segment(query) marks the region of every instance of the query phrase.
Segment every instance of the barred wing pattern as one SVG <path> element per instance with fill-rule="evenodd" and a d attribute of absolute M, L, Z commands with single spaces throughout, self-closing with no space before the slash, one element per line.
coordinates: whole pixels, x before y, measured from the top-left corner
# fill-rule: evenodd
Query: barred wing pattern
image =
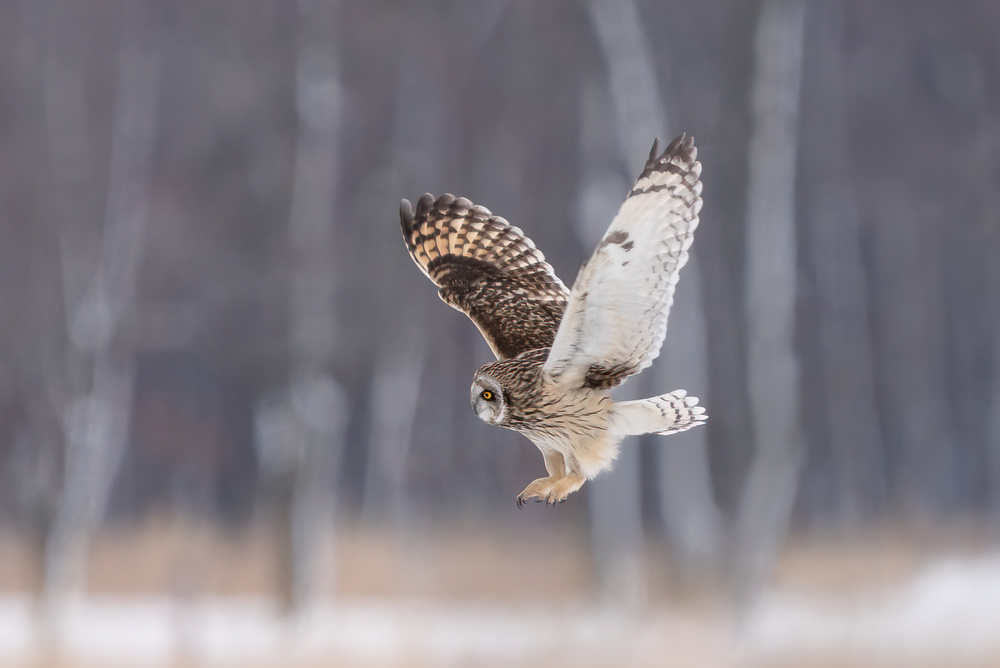
<path fill-rule="evenodd" d="M 525 351 L 551 346 L 564 311 L 569 293 L 540 252 L 520 229 L 465 198 L 445 194 L 436 199 L 425 193 L 418 201 L 414 215 L 408 200 L 402 200 L 400 214 L 403 236 L 411 256 L 424 273 L 438 286 L 441 299 L 464 313 L 475 323 L 498 358 L 512 358 Z"/>
<path fill-rule="evenodd" d="M 668 316 L 679 272 L 686 262 L 702 202 L 700 176 L 701 168 L 692 139 L 683 135 L 675 139 L 660 156 L 655 140 L 645 167 L 591 258 L 582 267 L 573 286 L 566 311 L 543 371 L 554 381 L 569 386 L 609 388 L 647 367 L 658 354 L 666 334 Z"/>

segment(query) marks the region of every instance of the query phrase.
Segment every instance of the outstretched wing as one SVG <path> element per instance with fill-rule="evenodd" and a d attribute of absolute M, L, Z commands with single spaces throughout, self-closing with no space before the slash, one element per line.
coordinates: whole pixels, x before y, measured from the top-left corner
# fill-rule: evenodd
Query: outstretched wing
<path fill-rule="evenodd" d="M 666 334 L 667 320 L 679 271 L 686 264 L 701 205 L 700 165 L 692 139 L 683 135 L 676 139 L 658 156 L 655 140 L 645 167 L 591 258 L 582 267 L 573 286 L 567 308 L 544 368 L 553 380 L 569 385 L 596 388 L 609 388 L 647 367 L 658 354 Z"/>
<path fill-rule="evenodd" d="M 498 358 L 510 358 L 528 350 L 551 346 L 564 311 L 569 293 L 542 254 L 520 230 L 483 207 L 474 205 L 467 199 L 446 194 L 436 199 L 429 193 L 419 198 L 414 215 L 407 200 L 402 200 L 400 213 L 403 235 L 411 256 L 424 273 L 439 287 L 439 295 L 446 303 L 463 312 L 475 323 Z"/>

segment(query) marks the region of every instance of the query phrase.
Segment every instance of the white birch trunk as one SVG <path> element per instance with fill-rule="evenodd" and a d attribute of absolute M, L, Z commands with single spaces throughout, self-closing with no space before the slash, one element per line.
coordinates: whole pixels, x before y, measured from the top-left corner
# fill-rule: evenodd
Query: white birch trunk
<path fill-rule="evenodd" d="M 587 8 L 605 63 L 608 89 L 620 157 L 617 172 L 622 173 L 623 193 L 628 188 L 626 175 L 634 166 L 621 171 L 623 165 L 641 164 L 649 150 L 641 145 L 650 142 L 665 123 L 666 115 L 659 98 L 651 54 L 640 25 L 637 9 L 631 0 L 617 3 L 606 0 L 588 0 Z M 591 517 L 591 534 L 601 596 L 609 603 L 635 608 L 642 604 L 644 588 L 640 557 L 644 541 L 641 513 L 641 451 L 637 442 L 625 444 L 611 472 L 589 483 L 588 497 Z M 582 235 L 585 249 L 595 247 L 614 214 L 614 207 L 620 203 L 609 200 L 607 207 L 598 206 L 594 212 L 607 208 L 612 214 L 598 219 L 581 211 Z M 591 134 L 599 132 L 585 114 L 591 105 L 585 100 L 581 125 L 582 139 L 585 147 Z M 590 198 L 587 191 L 593 192 L 593 185 L 617 179 L 591 179 L 589 184 L 585 174 L 583 205 Z M 646 134 L 645 140 L 638 137 L 639 133 Z"/>
<path fill-rule="evenodd" d="M 95 266 L 86 269 L 71 244 L 79 239 L 80 221 L 69 206 L 62 207 L 64 234 L 62 251 L 68 329 L 67 374 L 61 383 L 68 388 L 77 369 L 84 369 L 82 389 L 70 390 L 64 413 L 65 466 L 63 483 L 46 549 L 45 572 L 46 599 L 55 613 L 64 597 L 82 589 L 89 540 L 100 524 L 127 439 L 132 402 L 133 365 L 129 354 L 116 349 L 115 338 L 124 315 L 133 302 L 148 215 L 158 86 L 158 64 L 145 16 L 139 11 L 126 28 L 119 56 L 109 182 L 104 223 Z M 47 68 L 46 96 L 53 160 L 85 158 L 86 140 L 77 136 L 86 129 L 80 122 L 86 112 L 57 108 L 64 102 L 83 106 L 84 101 L 72 79 L 73 65 L 54 62 Z M 57 182 L 79 193 L 86 166 L 56 165 Z"/>
<path fill-rule="evenodd" d="M 755 44 L 755 76 L 753 90 L 753 131 L 749 154 L 749 175 L 746 232 L 746 311 L 748 346 L 748 377 L 754 456 L 742 495 L 735 534 L 736 584 L 741 604 L 746 604 L 769 571 L 777 549 L 786 531 L 797 487 L 801 459 L 798 372 L 794 340 L 797 261 L 795 222 L 795 180 L 805 4 L 802 0 L 765 0 L 761 8 Z"/>
<path fill-rule="evenodd" d="M 627 174 L 633 174 L 645 162 L 652 139 L 659 135 L 673 137 L 658 83 L 654 56 L 646 38 L 636 6 L 632 1 L 589 0 L 587 8 L 604 56 L 619 146 Z M 698 429 L 665 439 L 656 437 L 662 516 L 667 534 L 678 553 L 682 565 L 704 565 L 714 559 L 721 538 L 721 523 L 714 501 L 708 462 L 706 430 Z M 676 389 L 667 383 L 680 383 L 707 402 L 707 355 L 697 262 L 692 256 L 673 306 L 663 361 L 655 369 L 655 392 Z M 597 481 L 592 490 L 595 504 L 600 504 L 602 495 L 633 495 L 628 514 L 635 516 L 629 522 L 637 550 L 641 548 L 640 485 L 640 451 L 635 444 L 625 444 L 613 477 L 619 483 L 614 490 Z M 599 230 L 593 223 L 595 239 L 603 233 L 610 216 Z M 618 540 L 601 537 L 595 520 L 595 541 Z"/>
<path fill-rule="evenodd" d="M 330 480 L 335 478 L 345 419 L 343 392 L 327 370 L 333 357 L 337 336 L 334 308 L 336 278 L 333 256 L 342 100 L 337 37 L 339 4 L 336 0 L 300 0 L 298 57 L 296 64 L 296 100 L 298 135 L 289 225 L 289 244 L 293 266 L 289 309 L 290 345 L 293 368 L 287 391 L 278 391 L 277 416 L 258 412 L 258 426 L 274 419 L 285 425 L 284 436 L 269 440 L 258 431 L 258 446 L 269 450 L 278 468 L 272 470 L 281 540 L 279 598 L 286 613 L 300 613 L 329 594 L 330 585 L 323 577 L 331 571 L 333 540 L 333 497 L 327 489 Z"/>

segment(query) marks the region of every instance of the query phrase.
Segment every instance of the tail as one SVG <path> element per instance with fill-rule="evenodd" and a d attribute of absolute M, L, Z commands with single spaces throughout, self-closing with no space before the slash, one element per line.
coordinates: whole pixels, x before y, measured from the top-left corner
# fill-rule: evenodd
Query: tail
<path fill-rule="evenodd" d="M 636 435 L 648 433 L 669 434 L 680 432 L 704 423 L 708 418 L 703 407 L 699 406 L 697 397 L 689 396 L 683 389 L 658 396 L 640 400 L 620 402 L 615 404 L 615 411 L 619 428 L 624 435 Z"/>

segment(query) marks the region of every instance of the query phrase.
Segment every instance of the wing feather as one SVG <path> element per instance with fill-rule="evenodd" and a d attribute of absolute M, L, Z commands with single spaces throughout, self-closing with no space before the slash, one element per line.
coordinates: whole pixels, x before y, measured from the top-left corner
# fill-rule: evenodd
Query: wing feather
<path fill-rule="evenodd" d="M 411 256 L 419 267 L 439 287 L 439 295 L 446 303 L 463 312 L 474 322 L 498 358 L 511 358 L 525 351 L 550 347 L 564 311 L 569 293 L 541 253 L 519 228 L 464 198 L 445 194 L 436 199 L 429 193 L 418 199 L 415 214 L 411 212 L 410 203 L 404 199 L 401 204 L 400 214 L 403 236 Z"/>
<path fill-rule="evenodd" d="M 658 354 L 666 334 L 668 316 L 679 272 L 686 262 L 701 206 L 700 166 L 692 139 L 683 135 L 676 139 L 658 156 L 655 141 L 647 163 L 591 258 L 582 267 L 574 283 L 566 310 L 543 370 L 554 380 L 569 385 L 596 388 L 609 388 L 647 367 Z"/>

